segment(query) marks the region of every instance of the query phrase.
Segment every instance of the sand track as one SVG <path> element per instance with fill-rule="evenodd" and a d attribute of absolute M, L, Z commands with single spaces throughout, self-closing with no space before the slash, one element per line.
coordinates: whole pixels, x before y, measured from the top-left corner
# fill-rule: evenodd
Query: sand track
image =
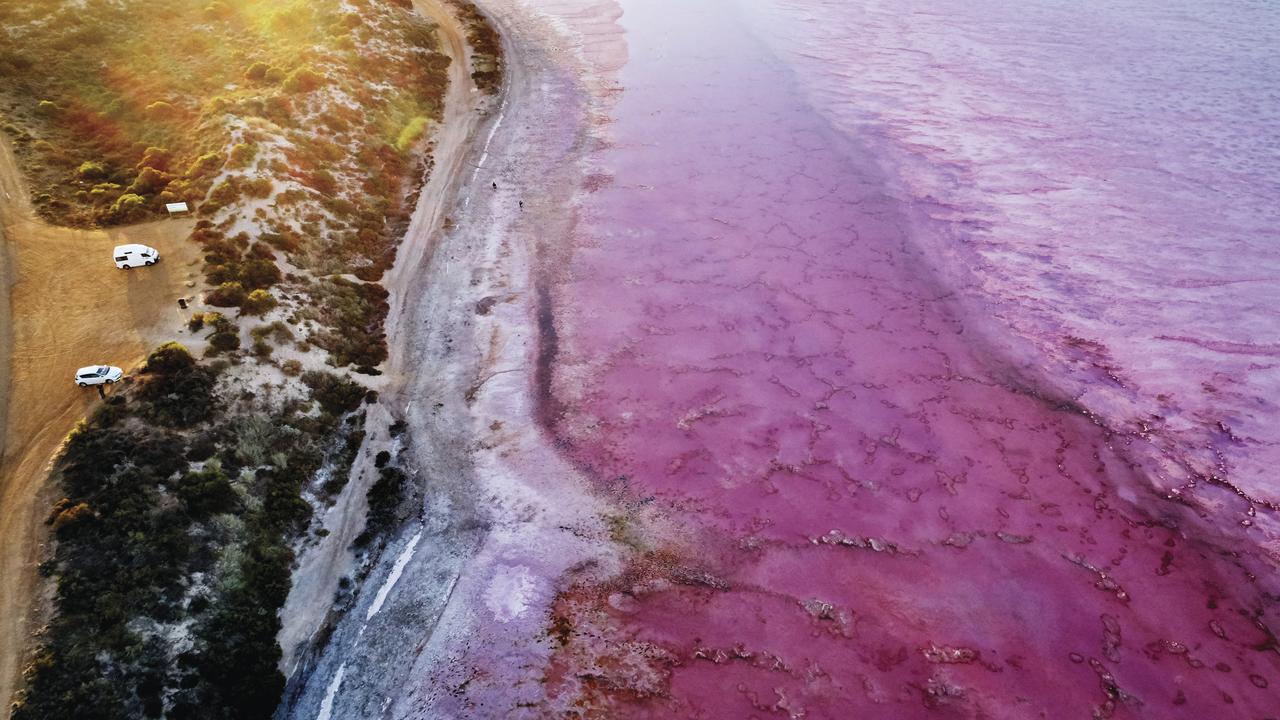
<path fill-rule="evenodd" d="M 162 221 L 106 230 L 81 230 L 51 226 L 36 216 L 10 146 L 0 143 L 0 277 L 5 281 L 0 306 L 0 450 L 0 698 L 10 698 L 20 680 L 22 660 L 32 635 L 49 609 L 49 590 L 38 583 L 36 568 L 44 556 L 46 509 L 56 491 L 45 483 L 50 462 L 69 430 L 99 402 L 96 391 L 77 388 L 70 379 L 77 366 L 101 362 L 132 369 L 159 341 L 184 338 L 185 312 L 178 310 L 176 299 L 196 292 L 186 284 L 199 278 L 199 247 L 186 241 L 194 223 L 191 219 Z M 162 260 L 153 268 L 118 271 L 109 259 L 112 246 L 137 241 L 160 249 Z"/>

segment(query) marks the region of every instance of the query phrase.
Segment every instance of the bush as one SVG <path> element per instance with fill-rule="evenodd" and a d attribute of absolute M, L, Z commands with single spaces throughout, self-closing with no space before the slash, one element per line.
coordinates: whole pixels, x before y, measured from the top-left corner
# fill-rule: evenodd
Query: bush
<path fill-rule="evenodd" d="M 131 222 L 139 220 L 146 216 L 147 212 L 146 199 L 137 194 L 127 193 L 117 198 L 110 210 L 111 219 L 117 222 Z"/>
<path fill-rule="evenodd" d="M 169 175 L 150 167 L 144 167 L 129 187 L 126 192 L 141 195 L 154 195 L 163 190 L 173 178 Z"/>
<path fill-rule="evenodd" d="M 224 282 L 217 288 L 209 292 L 205 299 L 208 304 L 217 307 L 237 307 L 242 305 L 246 298 L 246 293 L 240 282 Z"/>
<path fill-rule="evenodd" d="M 265 79 L 267 71 L 270 67 L 267 63 L 259 61 L 251 64 L 246 70 L 244 74 L 245 79 L 254 82 L 259 82 Z"/>
<path fill-rule="evenodd" d="M 168 342 L 161 345 L 149 355 L 142 371 L 148 373 L 170 374 L 188 369 L 196 364 L 195 359 L 184 346 L 176 342 Z"/>
<path fill-rule="evenodd" d="M 243 313 L 249 315 L 260 316 L 271 310 L 277 305 L 277 301 L 267 290 L 261 289 L 255 289 L 248 294 L 243 303 L 242 308 Z"/>
<path fill-rule="evenodd" d="M 366 527 L 376 532 L 388 531 L 397 519 L 396 511 L 401 501 L 407 477 L 403 471 L 394 467 L 382 467 L 379 471 L 379 478 L 370 488 L 367 494 L 368 512 Z"/>
<path fill-rule="evenodd" d="M 169 102 L 165 101 L 156 101 L 146 106 L 145 110 L 147 114 L 153 118 L 163 120 L 173 119 L 180 114 L 180 110 Z"/>
<path fill-rule="evenodd" d="M 243 191 L 248 197 L 262 199 L 269 197 L 274 187 L 273 183 L 268 178 L 260 177 L 245 180 L 242 184 Z"/>
<path fill-rule="evenodd" d="M 210 347 L 217 353 L 234 351 L 240 349 L 241 341 L 238 333 L 229 331 L 219 331 L 211 335 L 209 339 Z"/>
<path fill-rule="evenodd" d="M 281 274 L 277 265 L 271 260 L 255 258 L 245 262 L 239 271 L 240 281 L 244 288 L 253 289 L 264 289 L 269 288 L 281 281 Z"/>
<path fill-rule="evenodd" d="M 243 169 L 248 167 L 256 157 L 257 153 L 257 146 L 253 144 L 241 143 L 234 145 L 231 149 L 227 166 L 234 169 Z"/>
<path fill-rule="evenodd" d="M 213 392 L 216 378 L 212 371 L 194 363 L 183 368 L 181 357 L 186 350 L 169 352 L 165 358 L 157 363 L 171 369 L 149 374 L 149 378 L 140 388 L 138 396 L 146 405 L 141 412 L 156 423 L 173 427 L 188 427 L 211 417 L 217 407 L 217 400 Z"/>
<path fill-rule="evenodd" d="M 216 463 L 211 463 L 202 470 L 184 475 L 177 485 L 176 494 L 183 503 L 188 514 L 197 519 L 202 519 L 214 514 L 232 512 L 239 505 L 239 498 L 229 480 Z"/>
<path fill-rule="evenodd" d="M 323 77 L 308 67 L 304 66 L 295 70 L 286 77 L 283 84 L 283 90 L 292 93 L 306 93 L 314 91 L 323 85 L 325 81 Z"/>
<path fill-rule="evenodd" d="M 283 362 L 281 366 L 281 371 L 287 376 L 292 377 L 296 377 L 302 373 L 302 366 L 301 362 L 295 359 L 290 359 Z"/>
<path fill-rule="evenodd" d="M 223 164 L 223 157 L 220 153 L 215 151 L 199 156 L 188 168 L 186 174 L 189 177 L 201 177 L 213 175 L 219 171 Z"/>
<path fill-rule="evenodd" d="M 90 161 L 85 161 L 77 168 L 77 174 L 81 179 L 91 181 L 104 179 L 108 173 L 106 168 L 102 163 Z"/>
<path fill-rule="evenodd" d="M 144 152 L 143 157 L 134 168 L 140 171 L 147 167 L 161 172 L 167 172 L 170 168 L 173 154 L 168 149 L 153 146 L 149 146 Z"/>
<path fill-rule="evenodd" d="M 335 416 L 356 410 L 367 391 L 364 387 L 342 376 L 323 371 L 309 371 L 302 374 L 302 380 L 313 392 L 313 396 L 320 404 L 323 410 Z"/>
<path fill-rule="evenodd" d="M 404 152 L 408 150 L 420 139 L 427 129 L 429 118 L 421 116 L 413 118 L 400 132 L 395 143 L 397 150 Z"/>

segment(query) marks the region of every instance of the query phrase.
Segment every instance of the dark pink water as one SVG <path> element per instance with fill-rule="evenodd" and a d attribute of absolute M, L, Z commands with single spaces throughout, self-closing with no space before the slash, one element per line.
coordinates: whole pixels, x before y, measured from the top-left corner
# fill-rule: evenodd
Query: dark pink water
<path fill-rule="evenodd" d="M 583 197 L 573 259 L 555 293 L 560 345 L 554 391 L 565 410 L 554 428 L 577 461 L 660 530 L 621 532 L 639 550 L 623 574 L 588 574 L 556 604 L 571 629 L 547 685 L 558 700 L 608 716 L 742 718 L 1086 717 L 1253 718 L 1280 716 L 1274 477 L 1277 252 L 1272 195 L 1280 173 L 1275 147 L 1277 75 L 1252 76 L 1277 13 L 1244 3 L 1235 22 L 1203 23 L 1194 6 L 1130 7 L 1109 12 L 1040 1 L 1016 10 L 970 4 L 640 0 L 622 3 L 628 55 L 606 148 L 592 160 L 612 180 Z M 1184 134 L 1189 117 L 1216 131 Z M 1117 80 L 1123 62 L 1146 64 Z M 1184 64 L 1188 47 L 1208 54 Z"/>

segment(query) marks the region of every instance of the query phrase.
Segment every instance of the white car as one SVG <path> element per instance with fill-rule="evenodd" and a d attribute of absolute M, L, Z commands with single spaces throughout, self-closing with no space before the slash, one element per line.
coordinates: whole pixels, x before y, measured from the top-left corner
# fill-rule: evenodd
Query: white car
<path fill-rule="evenodd" d="M 114 247 L 113 255 L 116 266 L 121 269 L 152 265 L 160 258 L 157 250 L 151 247 L 140 244 L 127 244 Z"/>
<path fill-rule="evenodd" d="M 93 385 L 111 384 L 121 379 L 123 375 L 123 371 L 119 367 L 100 365 L 80 368 L 76 373 L 75 380 L 80 387 L 87 387 Z"/>

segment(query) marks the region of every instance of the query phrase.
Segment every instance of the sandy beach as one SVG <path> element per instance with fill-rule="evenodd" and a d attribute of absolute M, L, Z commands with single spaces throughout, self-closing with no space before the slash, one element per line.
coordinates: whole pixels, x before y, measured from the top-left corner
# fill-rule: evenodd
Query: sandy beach
<path fill-rule="evenodd" d="M 196 291 L 186 285 L 198 277 L 199 247 L 186 241 L 194 220 L 169 220 L 106 230 L 78 230 L 50 226 L 35 216 L 8 142 L 0 146 L 0 235 L 5 241 L 0 266 L 7 283 L 0 302 L 0 421 L 4 446 L 0 466 L 0 629 L 0 697 L 10 698 L 20 677 L 22 656 L 48 602 L 35 572 L 47 534 L 43 522 L 53 489 L 45 485 L 50 462 L 69 430 L 100 402 L 95 390 L 77 388 L 71 380 L 76 367 L 105 362 L 129 370 L 157 343 L 186 337 L 185 318 L 175 301 Z M 159 248 L 163 259 L 153 268 L 119 271 L 110 260 L 111 247 L 133 241 Z"/>

